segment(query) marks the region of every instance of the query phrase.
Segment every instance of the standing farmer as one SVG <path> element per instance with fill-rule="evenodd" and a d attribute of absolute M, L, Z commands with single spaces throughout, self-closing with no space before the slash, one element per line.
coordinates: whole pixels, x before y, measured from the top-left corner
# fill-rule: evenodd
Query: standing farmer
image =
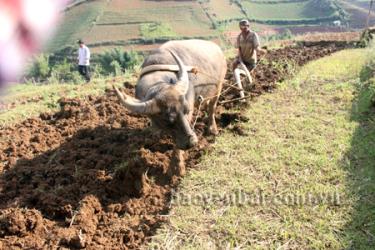
<path fill-rule="evenodd" d="M 79 47 L 78 52 L 78 58 L 77 56 L 78 64 L 78 68 L 79 72 L 86 80 L 86 82 L 90 82 L 90 75 L 89 68 L 90 62 L 89 64 L 90 58 L 90 51 L 88 47 L 86 46 L 82 40 L 78 40 Z"/>
<path fill-rule="evenodd" d="M 233 63 L 232 68 L 235 76 L 236 82 L 239 88 L 242 89 L 242 85 L 240 79 L 240 74 L 245 73 L 249 78 L 250 84 L 252 80 L 249 73 L 255 68 L 257 61 L 257 52 L 260 54 L 266 52 L 260 48 L 260 43 L 259 39 L 258 34 L 250 29 L 250 24 L 248 20 L 244 19 L 239 22 L 239 25 L 241 32 L 237 37 L 236 44 L 236 48 L 238 48 L 238 54 Z M 240 91 L 241 97 L 244 97 L 244 92 Z M 242 70 L 238 68 L 240 64 L 242 66 Z"/>

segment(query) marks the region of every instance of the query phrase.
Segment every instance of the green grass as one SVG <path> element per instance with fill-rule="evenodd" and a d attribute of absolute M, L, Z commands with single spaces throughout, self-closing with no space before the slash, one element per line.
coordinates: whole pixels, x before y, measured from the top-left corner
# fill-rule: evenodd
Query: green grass
<path fill-rule="evenodd" d="M 58 100 L 63 97 L 66 98 L 83 98 L 89 95 L 97 96 L 103 94 L 106 88 L 111 88 L 113 84 L 119 86 L 126 80 L 134 81 L 135 79 L 125 75 L 126 79 L 123 77 L 117 77 L 115 78 L 111 77 L 99 79 L 95 79 L 90 82 L 90 84 L 82 84 L 78 85 L 74 84 L 49 84 L 45 85 L 21 84 L 16 85 L 8 89 L 4 96 L 2 96 L 2 102 L 6 104 L 14 103 L 15 105 L 9 109 L 0 113 L 0 126 L 7 126 L 19 122 L 28 118 L 35 117 L 44 112 L 54 112 L 59 109 Z"/>
<path fill-rule="evenodd" d="M 177 35 L 172 29 L 170 25 L 169 24 L 161 23 L 149 23 L 147 24 L 141 24 L 140 28 L 141 36 L 148 39 L 150 38 L 167 37 L 176 37 Z"/>
<path fill-rule="evenodd" d="M 105 5 L 105 1 L 101 0 L 82 4 L 64 13 L 62 22 L 59 26 L 55 35 L 48 44 L 47 49 L 49 51 L 55 51 L 63 48 L 69 45 L 75 44 L 75 40 L 85 38 L 86 34 L 89 34 L 90 30 L 94 24 L 95 21 L 102 11 L 102 9 Z"/>
<path fill-rule="evenodd" d="M 280 85 L 276 93 L 260 96 L 245 113 L 250 121 L 242 125 L 248 136 L 236 136 L 226 130 L 216 139 L 213 152 L 204 155 L 202 161 L 184 177 L 173 199 L 168 223 L 161 228 L 149 246 L 164 249 L 211 249 L 215 248 L 276 249 L 369 249 L 374 245 L 375 225 L 375 146 L 375 129 L 374 114 L 362 113 L 363 119 L 354 118 L 356 113 L 358 75 L 364 63 L 367 51 L 363 50 L 347 50 L 309 64 L 301 69 L 294 79 Z M 246 192 L 249 202 L 229 202 L 228 197 L 235 196 L 242 197 Z M 204 201 L 198 197 L 211 197 L 211 201 Z M 197 198 L 190 203 L 187 197 Z"/>
<path fill-rule="evenodd" d="M 90 33 L 85 36 L 86 40 L 90 43 L 106 42 L 122 40 L 126 40 L 137 39 L 141 37 L 140 28 L 139 29 L 139 24 L 120 24 L 118 25 L 95 25 L 92 29 Z"/>
<path fill-rule="evenodd" d="M 321 8 L 312 1 L 287 3 L 273 4 L 253 3 L 248 1 L 242 1 L 243 6 L 246 8 L 249 17 L 253 19 L 262 20 L 300 20 L 312 18 L 316 18 L 329 16 L 334 13 L 328 8 Z"/>
<path fill-rule="evenodd" d="M 188 4 L 184 2 L 173 5 L 168 4 L 161 6 L 159 5 L 152 8 L 148 7 L 142 8 L 132 8 L 120 9 L 116 11 L 111 9 L 105 11 L 102 17 L 98 23 L 105 24 L 109 23 L 116 24 L 129 22 L 134 23 L 138 23 L 140 26 L 147 25 L 154 23 L 161 23 L 172 28 L 174 32 L 181 36 L 182 35 L 191 35 L 191 36 L 204 34 L 209 35 L 211 34 L 210 27 L 211 23 L 205 15 L 202 9 L 196 3 Z"/>
<path fill-rule="evenodd" d="M 211 12 L 215 15 L 214 18 L 218 20 L 224 20 L 233 18 L 237 18 L 241 17 L 245 18 L 244 14 L 241 11 L 237 4 L 230 0 L 210 0 L 207 4 L 208 9 L 209 7 L 209 12 Z"/>

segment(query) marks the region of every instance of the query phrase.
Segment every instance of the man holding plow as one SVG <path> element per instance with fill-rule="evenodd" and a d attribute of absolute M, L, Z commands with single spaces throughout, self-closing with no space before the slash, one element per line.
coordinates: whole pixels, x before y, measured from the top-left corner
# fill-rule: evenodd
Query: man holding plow
<path fill-rule="evenodd" d="M 251 85 L 252 79 L 250 73 L 256 66 L 257 60 L 257 53 L 265 55 L 266 51 L 260 48 L 260 43 L 258 35 L 250 29 L 250 24 L 248 20 L 244 19 L 239 22 L 239 25 L 241 32 L 238 36 L 236 42 L 236 48 L 238 48 L 238 54 L 233 63 L 232 67 L 234 74 L 236 83 L 239 89 L 241 89 L 240 94 L 241 98 L 245 97 L 243 89 L 241 82 L 240 75 L 243 74 L 247 77 Z"/>

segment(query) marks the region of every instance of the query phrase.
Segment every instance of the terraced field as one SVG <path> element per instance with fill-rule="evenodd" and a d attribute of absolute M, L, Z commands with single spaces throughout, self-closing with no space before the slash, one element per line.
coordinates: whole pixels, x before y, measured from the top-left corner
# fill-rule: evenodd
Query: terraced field
<path fill-rule="evenodd" d="M 95 26 L 87 37 L 88 44 L 96 44 L 105 42 L 107 46 L 111 46 L 111 42 L 121 41 L 125 46 L 129 40 L 142 39 L 149 39 L 161 37 L 178 38 L 183 36 L 192 37 L 204 37 L 212 34 L 211 23 L 201 7 L 197 2 L 190 2 L 184 1 L 180 2 L 168 1 L 162 3 L 155 1 L 148 1 L 132 0 L 126 1 L 114 0 L 109 2 Z"/>
<path fill-rule="evenodd" d="M 293 31 L 298 29 L 298 33 L 317 31 L 343 31 L 345 27 L 338 29 L 332 26 L 332 20 L 344 18 L 340 8 L 330 0 L 245 0 L 241 1 L 225 0 L 195 1 L 185 1 L 169 0 L 165 1 L 147 0 L 98 0 L 94 1 L 77 1 L 65 11 L 65 21 L 61 26 L 57 35 L 49 47 L 50 51 L 58 50 L 74 43 L 77 38 L 84 38 L 94 52 L 100 52 L 106 49 L 121 46 L 125 49 L 147 50 L 157 47 L 160 43 L 170 39 L 200 38 L 214 40 L 218 40 L 222 34 L 229 34 L 238 33 L 237 21 L 248 17 L 253 23 L 252 28 L 256 29 L 262 36 L 280 33 L 287 28 Z M 352 17 L 355 27 L 361 27 L 364 16 L 362 5 L 367 3 L 362 1 L 354 4 L 343 3 L 347 10 L 354 13 Z M 223 41 L 230 41 L 230 38 Z"/>
<path fill-rule="evenodd" d="M 239 7 L 239 6 L 232 1 L 226 0 L 211 0 L 205 5 L 204 5 L 208 12 L 211 13 L 212 17 L 217 20 L 227 20 L 233 18 L 244 17 L 244 14 Z"/>
<path fill-rule="evenodd" d="M 97 25 L 92 28 L 92 32 L 91 32 L 86 36 L 86 40 L 91 43 L 108 41 L 121 40 L 135 39 L 140 37 L 141 35 L 138 24 L 119 24 L 115 25 Z"/>
<path fill-rule="evenodd" d="M 345 1 L 341 4 L 345 10 L 345 11 L 349 13 L 349 23 L 350 27 L 355 28 L 361 28 L 365 26 L 367 22 L 368 15 L 369 1 Z M 371 25 L 375 25 L 375 6 L 373 6 L 373 10 L 370 16 L 369 23 Z"/>
<path fill-rule="evenodd" d="M 333 14 L 332 10 L 325 8 L 321 7 L 315 3 L 315 1 L 294 2 L 275 4 L 254 3 L 250 1 L 243 1 L 243 6 L 246 8 L 248 15 L 251 19 L 264 20 L 301 20 L 314 18 L 325 17 L 329 16 Z"/>
<path fill-rule="evenodd" d="M 53 51 L 58 50 L 72 43 L 79 38 L 85 37 L 86 34 L 89 34 L 91 29 L 100 13 L 102 8 L 104 8 L 106 1 L 93 1 L 93 2 L 82 4 L 65 11 L 65 17 L 63 21 L 58 29 L 56 36 L 50 41 L 48 48 L 49 51 Z"/>
<path fill-rule="evenodd" d="M 124 2 L 125 1 L 113 0 L 108 6 L 98 24 L 138 24 L 140 25 L 146 23 L 165 23 L 171 26 L 176 33 L 180 35 L 189 35 L 193 36 L 200 35 L 204 35 L 210 32 L 211 23 L 200 6 L 197 2 L 179 2 L 167 1 L 161 5 L 159 2 L 132 0 Z"/>

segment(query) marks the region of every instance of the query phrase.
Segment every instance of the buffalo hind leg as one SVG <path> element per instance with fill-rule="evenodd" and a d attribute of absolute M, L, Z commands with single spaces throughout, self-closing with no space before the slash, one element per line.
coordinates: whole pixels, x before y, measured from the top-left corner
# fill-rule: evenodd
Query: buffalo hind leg
<path fill-rule="evenodd" d="M 172 158 L 170 164 L 169 170 L 169 174 L 171 177 L 174 176 L 181 176 L 185 175 L 186 171 L 185 167 L 184 152 L 183 150 L 175 148 L 173 152 Z"/>

